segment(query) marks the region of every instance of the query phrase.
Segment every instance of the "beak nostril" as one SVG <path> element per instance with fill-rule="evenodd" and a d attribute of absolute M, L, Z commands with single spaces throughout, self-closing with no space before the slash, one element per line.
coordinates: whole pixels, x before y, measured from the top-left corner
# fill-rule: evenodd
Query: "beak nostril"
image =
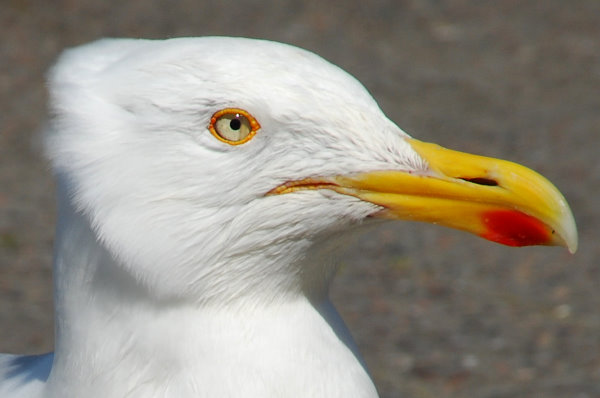
<path fill-rule="evenodd" d="M 474 178 L 459 178 L 462 180 L 479 185 L 490 186 L 499 186 L 498 182 L 492 179 L 481 177 L 476 177 Z"/>

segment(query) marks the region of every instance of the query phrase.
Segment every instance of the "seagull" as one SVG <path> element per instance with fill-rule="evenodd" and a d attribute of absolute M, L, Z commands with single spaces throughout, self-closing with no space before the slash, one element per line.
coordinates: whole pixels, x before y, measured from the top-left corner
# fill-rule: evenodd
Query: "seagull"
<path fill-rule="evenodd" d="M 569 206 L 559 191 L 540 174 L 514 163 L 455 151 L 412 138 L 385 116 L 367 90 L 352 76 L 313 53 L 286 44 L 247 38 L 207 37 L 160 40 L 105 39 L 65 51 L 49 75 L 51 126 L 45 136 L 46 152 L 57 179 L 58 213 L 54 259 L 55 307 L 55 353 L 34 356 L 0 355 L 0 397 L 73 397 L 377 397 L 377 391 L 346 326 L 327 296 L 336 268 L 335 253 L 358 229 L 387 220 L 417 220 L 459 229 L 508 246 L 563 245 L 573 252 L 577 249 L 577 230 Z"/>

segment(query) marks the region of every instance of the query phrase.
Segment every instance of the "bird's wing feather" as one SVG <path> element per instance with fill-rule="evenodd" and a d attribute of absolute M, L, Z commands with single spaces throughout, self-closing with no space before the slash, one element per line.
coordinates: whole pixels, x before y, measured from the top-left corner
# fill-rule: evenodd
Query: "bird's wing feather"
<path fill-rule="evenodd" d="M 54 354 L 49 352 L 48 354 L 25 356 L 20 355 L 0 354 L 0 396 L 14 398 L 36 398 L 41 397 L 42 391 L 51 370 Z"/>

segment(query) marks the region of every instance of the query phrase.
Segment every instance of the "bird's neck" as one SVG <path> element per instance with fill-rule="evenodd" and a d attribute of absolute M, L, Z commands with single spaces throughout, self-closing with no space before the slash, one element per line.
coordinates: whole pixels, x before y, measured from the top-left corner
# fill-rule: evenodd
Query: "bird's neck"
<path fill-rule="evenodd" d="M 90 227 L 86 218 L 76 213 L 68 205 L 60 210 L 61 223 L 58 227 L 55 262 L 56 345 L 55 360 L 48 384 L 49 396 L 129 397 L 197 397 L 234 396 L 257 397 L 283 396 L 290 397 L 371 397 L 377 394 L 368 375 L 358 357 L 348 332 L 336 311 L 326 298 L 316 304 L 303 295 L 268 305 L 195 305 L 184 301 L 152 299 L 150 292 L 133 278 L 104 247 Z"/>

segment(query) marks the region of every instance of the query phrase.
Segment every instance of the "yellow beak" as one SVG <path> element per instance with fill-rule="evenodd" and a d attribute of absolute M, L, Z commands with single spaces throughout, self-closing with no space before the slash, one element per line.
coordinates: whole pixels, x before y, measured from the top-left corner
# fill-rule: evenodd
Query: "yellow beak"
<path fill-rule="evenodd" d="M 572 213 L 565 199 L 553 184 L 533 170 L 512 162 L 463 153 L 413 139 L 407 139 L 413 148 L 430 165 L 427 175 L 393 171 L 384 171 L 332 178 L 334 185 L 329 188 L 381 206 L 385 209 L 375 215 L 379 217 L 430 222 L 471 232 L 489 240 L 512 246 L 541 245 L 565 245 L 572 254 L 576 251 L 578 242 L 576 226 Z"/>
<path fill-rule="evenodd" d="M 307 189 L 329 189 L 379 205 L 384 209 L 373 215 L 378 217 L 429 222 L 467 231 L 492 241 L 511 246 L 542 245 L 563 245 L 572 253 L 576 252 L 578 241 L 576 226 L 572 213 L 565 199 L 553 184 L 536 172 L 523 166 L 507 161 L 463 153 L 413 139 L 406 139 L 412 147 L 428 164 L 428 171 L 419 174 L 399 171 L 382 171 L 324 178 L 312 178 L 288 182 L 272 190 L 269 194 L 282 194 Z"/>

